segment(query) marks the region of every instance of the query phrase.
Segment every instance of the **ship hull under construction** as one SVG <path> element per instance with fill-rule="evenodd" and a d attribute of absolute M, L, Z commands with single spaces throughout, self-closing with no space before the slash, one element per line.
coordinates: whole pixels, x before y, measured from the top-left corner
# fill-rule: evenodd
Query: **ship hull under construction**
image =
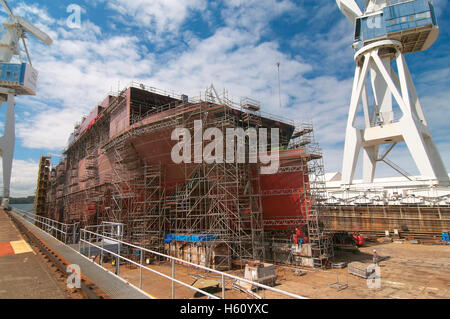
<path fill-rule="evenodd" d="M 64 153 L 66 158 L 52 171 L 47 195 L 46 208 L 42 214 L 65 223 L 80 223 L 82 227 L 109 222 L 124 223 L 126 240 L 135 244 L 219 269 L 230 269 L 234 260 L 264 260 L 270 253 L 266 241 L 281 239 L 290 244 L 292 233 L 296 227 L 304 229 L 317 249 L 315 258 L 320 261 L 325 253 L 319 228 L 317 214 L 313 213 L 316 186 L 323 175 L 320 152 L 312 137 L 313 130 L 310 125 L 296 126 L 290 121 L 262 114 L 258 103 L 248 99 L 237 105 L 226 99 L 207 97 L 196 100 L 157 91 L 152 88 L 132 85 L 115 96 L 108 96 L 75 130 Z M 195 161 L 177 164 L 173 161 L 171 153 L 177 141 L 172 139 L 172 132 L 177 128 L 185 128 L 194 135 L 194 123 L 201 123 L 202 129 L 219 128 L 223 133 L 230 129 L 279 129 L 279 170 L 273 174 L 261 175 L 262 163 L 250 161 L 249 139 L 245 140 L 245 163 Z M 264 151 L 270 153 L 274 151 L 269 145 Z M 192 149 L 197 146 L 192 138 Z M 202 140 L 203 147 L 208 143 Z"/>

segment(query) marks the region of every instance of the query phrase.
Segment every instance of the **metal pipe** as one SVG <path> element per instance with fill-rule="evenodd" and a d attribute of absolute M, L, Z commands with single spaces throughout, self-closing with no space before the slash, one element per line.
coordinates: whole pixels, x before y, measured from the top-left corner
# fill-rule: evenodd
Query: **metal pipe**
<path fill-rule="evenodd" d="M 117 247 L 118 247 L 118 254 L 116 258 L 116 275 L 119 276 L 120 268 L 120 257 L 121 259 L 120 252 L 121 248 L 120 246 L 120 242 Z"/>
<path fill-rule="evenodd" d="M 100 254 L 100 265 L 103 265 L 103 253 L 104 245 L 104 241 L 105 240 L 101 239 L 102 248 Z"/>
<path fill-rule="evenodd" d="M 173 279 L 175 279 L 175 260 L 172 260 L 172 299 L 175 299 L 175 283 Z"/>
<path fill-rule="evenodd" d="M 141 264 L 140 271 L 140 289 L 142 289 L 143 285 L 143 267 L 142 269 L 143 261 L 143 252 L 144 251 L 140 250 L 140 266 Z"/>
<path fill-rule="evenodd" d="M 222 279 L 222 299 L 225 299 L 225 283 L 224 276 L 223 274 L 221 275 Z"/>

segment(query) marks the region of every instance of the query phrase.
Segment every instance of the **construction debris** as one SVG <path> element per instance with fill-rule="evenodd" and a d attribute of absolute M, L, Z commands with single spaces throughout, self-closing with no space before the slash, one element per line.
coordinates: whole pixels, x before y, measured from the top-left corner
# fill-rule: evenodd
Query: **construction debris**
<path fill-rule="evenodd" d="M 220 290 L 219 285 L 220 287 L 220 282 L 219 282 L 215 280 L 211 280 L 200 278 L 198 279 L 196 279 L 192 285 L 194 287 L 207 292 L 210 293 L 214 293 Z M 197 292 L 195 295 L 197 296 L 197 293 L 200 297 L 201 295 L 201 294 Z"/>
<path fill-rule="evenodd" d="M 245 294 L 252 299 L 262 299 L 262 296 L 261 296 L 253 291 L 252 290 L 250 286 L 252 285 L 247 283 L 237 280 L 236 281 L 232 283 L 232 288 Z"/>
<path fill-rule="evenodd" d="M 295 275 L 298 276 L 303 276 L 307 274 L 307 272 L 303 270 L 299 269 L 295 269 L 294 272 Z"/>
<path fill-rule="evenodd" d="M 388 237 L 380 237 L 382 238 L 378 238 L 377 241 L 380 243 L 391 243 L 393 242 L 392 238 Z"/>
<path fill-rule="evenodd" d="M 347 265 L 347 263 L 345 262 L 339 262 L 337 263 L 332 263 L 332 268 L 335 269 L 342 269 L 346 267 Z"/>
<path fill-rule="evenodd" d="M 329 279 L 329 287 L 336 289 L 339 291 L 343 290 L 348 288 L 348 278 L 346 275 L 346 280 L 345 282 L 341 282 L 339 278 L 339 274 L 336 274 L 336 281 L 333 281 Z M 334 277 L 334 274 L 330 274 Z"/>
<path fill-rule="evenodd" d="M 245 274 L 244 278 L 248 280 L 266 285 L 270 286 L 274 286 L 277 278 L 274 265 L 266 263 L 248 263 L 245 268 Z M 251 287 L 252 290 L 257 287 Z"/>
<path fill-rule="evenodd" d="M 369 276 L 375 272 L 375 269 L 369 270 L 369 265 L 358 262 L 352 262 L 348 264 L 348 272 L 353 275 L 358 276 L 365 279 L 369 278 Z"/>

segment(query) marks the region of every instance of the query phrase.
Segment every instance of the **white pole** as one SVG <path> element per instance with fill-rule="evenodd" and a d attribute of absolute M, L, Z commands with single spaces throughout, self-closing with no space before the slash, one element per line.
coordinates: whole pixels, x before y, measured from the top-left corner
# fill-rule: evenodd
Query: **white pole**
<path fill-rule="evenodd" d="M 280 71 L 280 62 L 277 63 L 278 73 L 278 84 L 279 102 L 279 106 L 280 110 L 282 108 L 281 95 L 281 88 Z"/>

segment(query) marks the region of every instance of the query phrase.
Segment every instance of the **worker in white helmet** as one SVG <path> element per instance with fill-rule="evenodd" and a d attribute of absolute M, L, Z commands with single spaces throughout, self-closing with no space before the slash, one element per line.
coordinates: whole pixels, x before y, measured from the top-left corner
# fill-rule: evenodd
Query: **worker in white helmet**
<path fill-rule="evenodd" d="M 376 250 L 374 248 L 373 253 L 373 264 L 377 266 L 378 266 L 378 255 Z"/>

